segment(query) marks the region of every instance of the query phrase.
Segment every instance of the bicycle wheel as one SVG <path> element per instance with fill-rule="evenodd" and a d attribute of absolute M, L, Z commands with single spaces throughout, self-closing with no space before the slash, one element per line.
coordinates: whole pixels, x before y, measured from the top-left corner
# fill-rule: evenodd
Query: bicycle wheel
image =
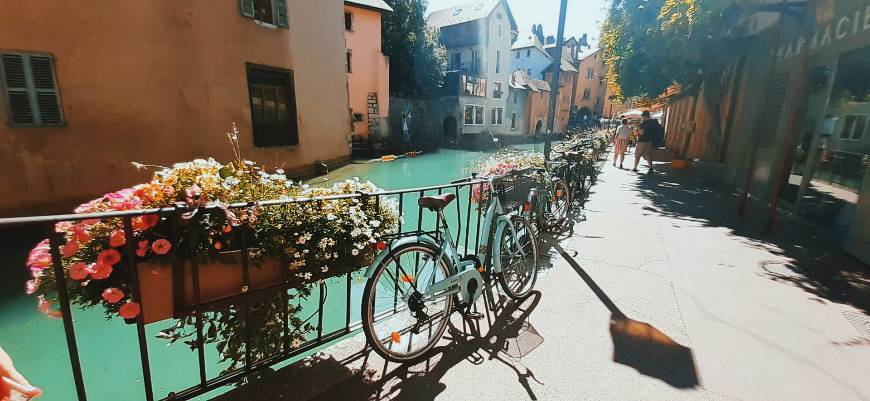
<path fill-rule="evenodd" d="M 510 220 L 513 230 L 506 226 L 497 240 L 494 256 L 500 263 L 501 271 L 497 276 L 502 287 L 509 297 L 516 300 L 522 299 L 529 295 L 534 286 L 537 277 L 538 265 L 538 245 L 531 223 L 519 216 L 513 216 Z"/>
<path fill-rule="evenodd" d="M 554 231 L 564 223 L 571 208 L 571 193 L 570 189 L 565 181 L 560 179 L 555 179 L 552 184 L 551 195 L 549 200 L 547 218 L 546 224 L 549 231 Z"/>
<path fill-rule="evenodd" d="M 362 327 L 368 342 L 377 353 L 388 361 L 402 363 L 415 361 L 424 356 L 438 342 L 446 328 L 452 311 L 453 296 L 448 295 L 425 301 L 421 295 L 434 283 L 444 279 L 451 275 L 446 259 L 437 260 L 441 252 L 436 246 L 422 243 L 412 243 L 397 247 L 386 256 L 366 283 L 362 301 Z"/>

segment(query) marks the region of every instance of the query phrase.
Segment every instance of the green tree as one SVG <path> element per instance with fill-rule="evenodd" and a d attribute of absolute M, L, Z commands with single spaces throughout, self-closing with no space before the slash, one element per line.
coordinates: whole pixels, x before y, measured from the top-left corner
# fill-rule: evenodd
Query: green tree
<path fill-rule="evenodd" d="M 621 97 L 656 97 L 673 84 L 679 84 L 684 92 L 703 95 L 704 105 L 711 119 L 707 143 L 706 156 L 717 159 L 721 142 L 721 105 L 736 65 L 746 47 L 738 37 L 749 13 L 743 0 L 613 0 L 602 36 L 605 51 L 605 60 L 610 66 L 608 81 L 612 83 L 614 92 Z"/>
<path fill-rule="evenodd" d="M 395 11 L 385 14 L 382 26 L 382 52 L 390 58 L 390 82 L 391 94 L 400 97 L 421 97 L 431 93 L 439 87 L 447 68 L 447 52 L 438 42 L 437 32 L 427 27 L 424 16 L 427 5 L 426 0 L 385 0 Z"/>

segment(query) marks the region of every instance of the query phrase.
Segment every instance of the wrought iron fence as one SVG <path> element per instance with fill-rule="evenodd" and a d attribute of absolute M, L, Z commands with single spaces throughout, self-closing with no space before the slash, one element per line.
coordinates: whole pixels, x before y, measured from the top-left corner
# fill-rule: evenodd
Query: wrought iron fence
<path fill-rule="evenodd" d="M 144 398 L 149 401 L 158 400 L 187 400 L 236 382 L 256 371 L 306 353 L 353 333 L 361 327 L 352 307 L 355 303 L 352 291 L 354 278 L 364 266 L 342 276 L 344 291 L 328 291 L 326 282 L 311 284 L 316 290 L 316 312 L 307 319 L 317 318 L 311 338 L 294 347 L 289 345 L 289 316 L 282 316 L 281 345 L 278 351 L 258 358 L 252 355 L 252 341 L 258 328 L 247 324 L 251 303 L 270 297 L 280 297 L 283 303 L 291 302 L 294 285 L 288 281 L 265 288 L 255 289 L 218 301 L 200 302 L 199 267 L 195 258 L 187 258 L 183 263 L 172 263 L 173 275 L 178 278 L 184 263 L 188 263 L 192 272 L 193 304 L 186 307 L 185 314 L 194 320 L 195 336 L 191 343 L 197 354 L 198 384 L 156 395 L 152 372 L 152 361 L 146 329 L 144 304 L 135 322 L 142 376 Z M 86 388 L 87 377 L 83 372 L 77 337 L 77 327 L 72 314 L 72 304 L 68 290 L 69 280 L 63 266 L 61 250 L 66 240 L 63 234 L 55 229 L 57 223 L 91 220 L 120 219 L 126 240 L 123 251 L 132 282 L 132 301 L 141 300 L 139 277 L 132 219 L 147 215 L 158 215 L 170 221 L 179 221 L 181 215 L 191 211 L 183 206 L 165 208 L 83 214 L 74 214 L 0 219 L 0 228 L 40 225 L 44 226 L 48 235 L 52 261 L 51 270 L 56 281 L 59 304 L 77 399 L 83 401 L 88 399 Z M 485 181 L 478 180 L 469 182 L 371 193 L 361 193 L 306 199 L 289 199 L 229 205 L 230 210 L 276 207 L 293 203 L 320 202 L 354 199 L 378 205 L 386 199 L 391 199 L 397 204 L 402 216 L 399 225 L 399 232 L 430 230 L 437 231 L 439 222 L 416 205 L 416 199 L 423 196 L 453 192 L 458 198 L 445 210 L 460 247 L 468 254 L 480 245 L 478 231 L 482 224 L 482 213 L 471 197 L 472 187 L 476 185 L 486 189 Z M 245 330 L 245 355 L 241 367 L 209 376 L 207 372 L 206 342 L 204 332 L 208 312 L 231 306 L 240 310 Z M 324 324 L 325 305 L 344 304 L 343 324 L 337 328 L 327 328 Z M 251 267 L 247 257 L 241 257 L 242 288 L 250 287 Z M 247 231 L 241 230 L 242 255 L 248 254 Z M 173 293 L 177 299 L 180 288 L 173 288 Z M 184 285 L 175 280 L 172 287 Z M 171 238 L 171 243 L 178 243 L 178 238 Z"/>
<path fill-rule="evenodd" d="M 187 400 L 210 392 L 220 387 L 238 382 L 252 373 L 304 354 L 356 332 L 362 326 L 352 309 L 355 302 L 353 292 L 354 278 L 364 266 L 356 266 L 356 270 L 342 275 L 344 289 L 339 294 L 330 293 L 327 282 L 321 281 L 311 285 L 317 292 L 316 310 L 307 320 L 318 318 L 313 335 L 297 346 L 291 346 L 288 337 L 291 333 L 290 318 L 283 307 L 280 346 L 276 351 L 258 357 L 252 354 L 252 341 L 258 328 L 247 324 L 252 303 L 271 297 L 279 297 L 284 305 L 292 301 L 294 286 L 288 279 L 279 284 L 252 290 L 218 301 L 200 302 L 199 267 L 195 257 L 188 260 L 171 263 L 173 277 L 182 275 L 183 263 L 188 263 L 192 272 L 193 303 L 184 309 L 185 317 L 192 317 L 195 328 L 194 338 L 190 343 L 197 355 L 198 381 L 195 385 L 156 394 L 143 309 L 135 321 L 144 397 L 147 401 L 160 400 Z M 55 229 L 57 223 L 91 220 L 120 219 L 126 241 L 124 247 L 125 258 L 132 281 L 132 300 L 141 300 L 138 270 L 140 266 L 135 255 L 133 219 L 147 215 L 157 215 L 175 222 L 192 210 L 180 205 L 176 207 L 98 213 L 8 218 L 0 219 L 0 229 L 26 226 L 43 225 L 48 233 L 52 261 L 51 270 L 57 285 L 58 299 L 77 397 L 79 401 L 87 401 L 86 380 L 82 366 L 67 279 L 62 260 L 61 251 L 65 241 L 64 234 Z M 468 182 L 371 193 L 361 193 L 315 198 L 298 198 L 229 205 L 230 210 L 277 207 L 294 203 L 313 202 L 324 202 L 355 199 L 378 206 L 388 198 L 397 203 L 402 218 L 399 223 L 399 232 L 424 231 L 438 231 L 440 222 L 430 213 L 417 206 L 416 199 L 423 196 L 453 192 L 457 198 L 445 211 L 459 248 L 467 254 L 479 249 L 483 213 L 471 196 L 475 186 L 491 191 L 482 179 Z M 245 335 L 244 358 L 240 367 L 223 371 L 215 375 L 208 375 L 204 329 L 209 312 L 226 307 L 240 308 Z M 251 277 L 246 231 L 242 230 L 241 248 L 242 288 L 249 289 Z M 343 324 L 329 329 L 324 323 L 325 307 L 331 302 L 343 305 Z M 596 174 L 596 169 L 588 170 L 585 163 L 566 163 L 562 165 L 580 169 L 585 174 Z M 177 306 L 181 284 L 176 279 L 173 283 L 174 302 Z M 564 166 L 557 173 L 563 177 L 569 172 Z M 174 244 L 180 238 L 171 238 Z M 179 230 L 173 230 L 176 236 Z"/>

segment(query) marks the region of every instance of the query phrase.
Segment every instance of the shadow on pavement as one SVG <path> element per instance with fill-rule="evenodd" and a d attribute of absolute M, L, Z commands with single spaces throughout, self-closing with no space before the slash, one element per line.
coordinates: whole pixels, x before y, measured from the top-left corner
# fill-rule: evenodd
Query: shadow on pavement
<path fill-rule="evenodd" d="M 319 395 L 311 400 L 413 400 L 418 401 L 433 400 L 447 388 L 442 379 L 451 368 L 464 361 L 477 365 L 489 360 L 499 361 L 516 372 L 517 380 L 523 387 L 532 401 L 537 399 L 531 385 L 531 381 L 538 382 L 533 372 L 514 359 L 523 357 L 545 341 L 527 320 L 528 315 L 533 311 L 540 301 L 541 293 L 534 290 L 526 299 L 520 302 L 509 301 L 493 321 L 487 334 L 482 337 L 468 334 L 451 323 L 448 329 L 449 343 L 434 348 L 429 359 L 414 365 L 403 365 L 388 371 L 389 364 L 384 364 L 381 378 L 373 380 L 373 372 L 369 367 L 368 361 L 364 362 L 365 369 Z M 369 358 L 367 350 L 365 358 Z"/>
<path fill-rule="evenodd" d="M 650 324 L 634 320 L 626 316 L 578 263 L 566 251 L 557 244 L 553 246 L 581 277 L 606 307 L 611 311 L 610 332 L 614 348 L 613 361 L 632 367 L 642 374 L 659 379 L 676 388 L 693 388 L 700 384 L 692 350 L 678 343 Z"/>
<path fill-rule="evenodd" d="M 802 224 L 787 216 L 778 215 L 773 235 L 768 234 L 763 226 L 767 219 L 768 210 L 765 205 L 752 201 L 747 205 L 750 218 L 741 218 L 736 214 L 739 196 L 734 189 L 710 180 L 702 179 L 690 170 L 673 170 L 666 166 L 657 166 L 658 174 L 650 175 L 643 174 L 633 185 L 641 195 L 652 203 L 646 210 L 671 218 L 697 223 L 707 227 L 720 227 L 729 229 L 731 235 L 750 246 L 770 252 L 783 258 L 780 262 L 790 265 L 797 274 L 791 275 L 766 274 L 771 279 L 796 286 L 819 298 L 834 302 L 850 304 L 870 315 L 870 271 L 864 264 L 848 255 L 826 234 Z M 759 274 L 765 274 L 764 270 L 759 269 Z"/>

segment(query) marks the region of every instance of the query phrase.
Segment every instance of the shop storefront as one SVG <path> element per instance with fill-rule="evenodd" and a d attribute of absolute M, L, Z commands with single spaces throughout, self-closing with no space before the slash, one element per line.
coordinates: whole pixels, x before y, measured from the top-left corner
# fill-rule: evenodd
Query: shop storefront
<path fill-rule="evenodd" d="M 870 2 L 859 0 L 824 0 L 809 3 L 815 7 L 807 10 L 798 35 L 783 37 L 770 53 L 774 66 L 768 79 L 782 81 L 784 94 L 778 117 L 768 119 L 776 122 L 775 132 L 767 146 L 773 151 L 770 166 L 772 189 L 768 195 L 779 197 L 780 207 L 794 211 L 799 216 L 823 228 L 826 233 L 842 244 L 845 250 L 866 263 L 870 263 L 870 127 Z M 768 99 L 776 99 L 776 94 L 771 92 Z"/>

